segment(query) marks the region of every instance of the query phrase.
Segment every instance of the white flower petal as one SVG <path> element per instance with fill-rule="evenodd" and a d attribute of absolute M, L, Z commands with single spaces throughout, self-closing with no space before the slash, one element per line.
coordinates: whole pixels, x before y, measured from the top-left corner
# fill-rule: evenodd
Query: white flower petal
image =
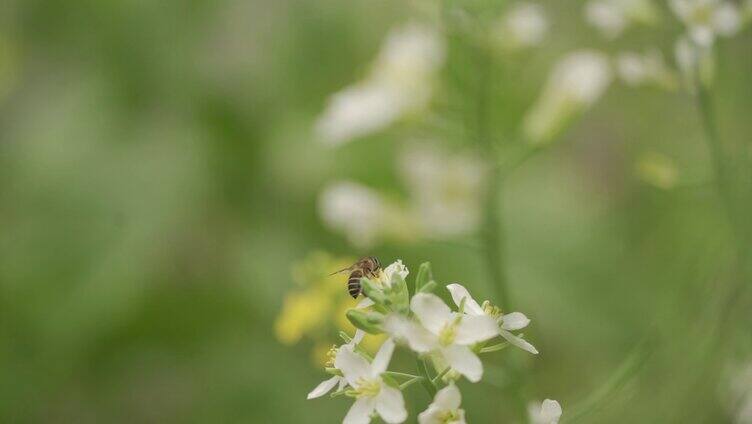
<path fill-rule="evenodd" d="M 418 419 L 419 424 L 443 424 L 441 415 L 444 411 L 431 403 L 427 409 L 419 414 Z"/>
<path fill-rule="evenodd" d="M 453 369 L 466 377 L 470 382 L 477 382 L 481 379 L 483 372 L 482 364 L 479 358 L 466 346 L 451 345 L 440 350 L 447 362 Z"/>
<path fill-rule="evenodd" d="M 384 276 L 387 284 L 391 284 L 392 278 L 395 274 L 401 276 L 404 280 L 409 273 L 408 268 L 404 265 L 403 265 L 401 260 L 398 260 L 388 266 L 384 270 Z"/>
<path fill-rule="evenodd" d="M 515 335 L 503 329 L 499 332 L 501 336 L 513 345 L 518 347 L 533 354 L 537 354 L 539 353 L 535 347 L 531 344 L 522 338 Z"/>
<path fill-rule="evenodd" d="M 370 421 L 370 415 L 376 405 L 373 398 L 364 397 L 356 400 L 351 407 L 344 419 L 342 424 L 368 424 Z"/>
<path fill-rule="evenodd" d="M 358 309 L 363 309 L 368 307 L 374 305 L 374 301 L 367 297 L 366 297 L 360 301 L 356 306 L 355 308 Z"/>
<path fill-rule="evenodd" d="M 524 328 L 528 325 L 530 321 L 523 313 L 517 312 L 513 312 L 508 314 L 504 314 L 502 317 L 502 328 L 509 331 L 518 330 Z"/>
<path fill-rule="evenodd" d="M 398 389 L 384 385 L 383 384 L 381 390 L 376 398 L 375 406 L 378 413 L 384 421 L 390 424 L 400 423 L 406 420 L 407 416 L 404 399 L 402 394 Z"/>
<path fill-rule="evenodd" d="M 562 409 L 560 405 L 556 400 L 547 399 L 542 402 L 541 406 L 540 417 L 545 424 L 557 424 L 562 414 Z"/>
<path fill-rule="evenodd" d="M 355 384 L 359 379 L 371 377 L 371 366 L 364 358 L 354 352 L 350 346 L 346 345 L 340 348 L 335 358 L 334 364 L 337 369 L 341 370 L 345 378 L 351 386 L 355 386 Z"/>
<path fill-rule="evenodd" d="M 424 328 L 419 324 L 402 315 L 396 314 L 389 314 L 384 321 L 384 328 L 387 333 L 400 342 L 407 343 L 412 350 L 421 353 L 426 353 L 436 348 L 438 342 L 437 337 Z"/>
<path fill-rule="evenodd" d="M 496 320 L 488 315 L 464 315 L 457 328 L 454 342 L 461 345 L 468 345 L 487 340 L 499 335 L 499 328 Z"/>
<path fill-rule="evenodd" d="M 313 399 L 322 396 L 327 393 L 336 385 L 343 379 L 338 376 L 334 376 L 329 379 L 322 382 L 308 394 L 307 399 Z"/>
<path fill-rule="evenodd" d="M 352 345 L 356 345 L 360 343 L 364 337 L 365 336 L 365 332 L 363 330 L 357 329 L 350 343 Z"/>
<path fill-rule="evenodd" d="M 485 313 L 481 307 L 472 297 L 465 287 L 457 283 L 453 283 L 446 286 L 451 295 L 454 302 L 459 307 L 463 298 L 466 298 L 464 310 L 466 313 L 474 315 L 484 315 Z"/>
<path fill-rule="evenodd" d="M 425 327 L 434 334 L 438 334 L 447 322 L 452 319 L 452 313 L 448 306 L 436 295 L 425 293 L 420 293 L 415 295 L 411 301 L 411 308 L 422 324 Z"/>
<path fill-rule="evenodd" d="M 449 384 L 449 385 L 438 391 L 435 396 L 433 403 L 435 405 L 439 408 L 447 410 L 454 410 L 459 408 L 461 403 L 461 394 L 458 388 L 453 384 Z"/>
<path fill-rule="evenodd" d="M 383 343 L 378 352 L 377 352 L 371 365 L 372 376 L 377 376 L 386 371 L 395 347 L 394 341 L 390 338 Z"/>
<path fill-rule="evenodd" d="M 718 34 L 725 36 L 731 36 L 738 32 L 740 28 L 742 19 L 741 18 L 741 14 L 737 6 L 731 2 L 722 2 L 716 9 L 713 14 L 712 23 L 715 30 Z"/>

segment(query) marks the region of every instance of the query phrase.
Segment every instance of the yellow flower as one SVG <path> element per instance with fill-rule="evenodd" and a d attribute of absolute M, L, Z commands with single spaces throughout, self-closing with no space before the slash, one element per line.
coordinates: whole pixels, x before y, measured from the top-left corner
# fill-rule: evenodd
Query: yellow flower
<path fill-rule="evenodd" d="M 332 302 L 330 298 L 324 293 L 313 290 L 306 290 L 308 291 L 297 293 L 291 293 L 287 295 L 284 301 L 282 311 L 275 323 L 275 333 L 277 337 L 281 342 L 289 345 L 297 343 L 303 335 L 322 326 L 326 323 L 328 312 L 331 308 Z"/>
<path fill-rule="evenodd" d="M 326 353 L 332 345 L 342 343 L 338 336 L 340 330 L 352 335 L 355 329 L 345 316 L 347 310 L 356 306 L 359 300 L 351 298 L 347 292 L 346 275 L 340 274 L 330 275 L 331 273 L 350 266 L 356 259 L 347 257 L 338 258 L 323 252 L 314 252 L 292 268 L 292 278 L 299 288 L 289 292 L 284 298 L 282 308 L 275 323 L 275 333 L 278 340 L 287 345 L 295 344 L 305 337 L 314 343 L 311 353 L 312 360 L 318 366 L 322 366 L 326 361 Z M 376 352 L 386 338 L 384 335 L 366 335 L 361 344 L 362 348 L 372 354 Z"/>

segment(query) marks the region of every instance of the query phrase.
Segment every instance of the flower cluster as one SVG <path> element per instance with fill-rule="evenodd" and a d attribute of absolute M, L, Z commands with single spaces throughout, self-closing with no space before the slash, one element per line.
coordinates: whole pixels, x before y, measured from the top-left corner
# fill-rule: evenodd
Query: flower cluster
<path fill-rule="evenodd" d="M 461 396 L 457 383 L 462 377 L 473 383 L 480 381 L 483 375 L 483 366 L 480 355 L 501 350 L 511 344 L 536 355 L 536 348 L 516 332 L 526 327 L 530 321 L 524 314 L 517 312 L 506 313 L 489 301 L 478 303 L 462 285 L 455 283 L 446 286 L 456 308 L 450 308 L 440 297 L 433 293 L 437 286 L 428 263 L 422 264 L 414 281 L 412 296 L 406 281 L 409 271 L 400 260 L 387 267 L 374 279 L 362 278 L 361 285 L 366 298 L 355 308 L 347 311 L 346 316 L 358 328 L 353 339 L 342 333 L 345 344 L 331 350 L 326 370 L 331 376 L 307 395 L 309 399 L 320 397 L 337 387 L 332 396 L 344 395 L 353 398 L 354 402 L 343 422 L 347 424 L 368 423 L 376 414 L 386 423 L 402 423 L 408 416 L 402 391 L 414 383 L 421 383 L 434 397 L 433 402 L 417 416 L 420 423 L 465 423 L 465 411 L 460 408 Z M 391 357 L 397 345 L 416 356 L 421 364 L 417 375 L 388 371 Z M 548 424 L 557 422 L 562 411 L 557 401 L 545 400 L 541 406 L 531 408 L 531 419 Z M 366 333 L 387 335 L 387 339 L 372 358 L 359 344 Z M 433 364 L 433 374 L 429 369 L 429 363 Z M 439 368 L 436 364 L 446 364 Z"/>

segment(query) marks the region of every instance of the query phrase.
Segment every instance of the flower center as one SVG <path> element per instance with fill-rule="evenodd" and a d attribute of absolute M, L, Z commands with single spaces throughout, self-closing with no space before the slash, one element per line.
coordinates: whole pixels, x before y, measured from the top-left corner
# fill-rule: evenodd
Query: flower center
<path fill-rule="evenodd" d="M 502 312 L 500 308 L 495 305 L 492 304 L 487 300 L 482 303 L 482 308 L 486 314 L 497 320 L 502 317 Z"/>
<path fill-rule="evenodd" d="M 390 285 L 390 281 L 388 281 L 387 277 L 383 270 L 384 269 L 379 269 L 377 272 L 376 278 L 372 280 L 375 284 L 383 289 L 384 288 L 389 286 Z"/>
<path fill-rule="evenodd" d="M 325 367 L 330 368 L 334 367 L 334 361 L 338 350 L 336 345 L 332 345 L 332 346 L 328 351 L 326 354 L 327 359 L 325 363 Z"/>
<path fill-rule="evenodd" d="M 438 416 L 439 422 L 444 423 L 451 423 L 460 421 L 460 415 L 458 410 L 445 410 Z"/>
<path fill-rule="evenodd" d="M 349 396 L 359 398 L 368 397 L 372 397 L 377 396 L 381 389 L 381 381 L 378 379 L 371 379 L 361 378 L 357 381 L 356 388 L 347 391 L 346 394 Z"/>
<path fill-rule="evenodd" d="M 453 320 L 447 322 L 444 326 L 439 333 L 439 343 L 443 346 L 447 346 L 453 343 L 457 333 L 457 328 L 462 318 L 462 315 L 458 314 Z"/>

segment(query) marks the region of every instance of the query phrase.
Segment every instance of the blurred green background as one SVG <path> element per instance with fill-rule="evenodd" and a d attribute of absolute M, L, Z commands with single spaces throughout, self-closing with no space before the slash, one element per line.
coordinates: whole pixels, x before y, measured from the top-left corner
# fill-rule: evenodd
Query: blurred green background
<path fill-rule="evenodd" d="M 368 250 L 352 248 L 342 236 L 326 229 L 317 215 L 317 195 L 327 183 L 340 178 L 356 180 L 396 196 L 405 196 L 393 162 L 404 134 L 388 130 L 335 150 L 316 143 L 311 130 L 329 95 L 363 76 L 389 29 L 413 12 L 400 1 L 79 1 L 3 0 L 0 9 L 0 423 L 339 422 L 350 405 L 346 399 L 306 401 L 305 395 L 325 376 L 311 358 L 312 339 L 285 346 L 275 337 L 274 324 L 287 294 L 296 288 L 290 270 L 316 250 L 352 258 L 372 252 L 386 264 L 400 257 L 411 269 L 430 259 L 440 283 L 460 281 L 484 298 L 495 295 L 474 241 L 385 243 Z M 489 362 L 484 384 L 462 386 L 470 422 L 513 422 L 503 356 L 521 364 L 528 376 L 522 391 L 531 399 L 556 398 L 565 412 L 599 390 L 640 341 L 649 340 L 649 356 L 635 375 L 611 394 L 587 420 L 607 423 L 730 422 L 726 381 L 736 363 L 752 360 L 750 308 L 737 306 L 718 331 L 724 296 L 735 279 L 731 231 L 712 183 L 709 156 L 691 95 L 614 84 L 602 100 L 549 149 L 526 163 L 504 185 L 503 202 L 506 267 L 513 307 L 534 320 L 526 335 L 542 353 L 535 358 L 507 350 Z M 542 0 L 551 22 L 548 42 L 493 76 L 491 121 L 499 132 L 517 122 L 538 92 L 557 56 L 576 48 L 593 47 L 609 52 L 655 44 L 670 56 L 680 27 L 661 3 L 664 19 L 658 26 L 635 28 L 618 41 L 604 41 L 582 22 L 582 2 Z M 721 136 L 749 149 L 752 130 L 752 35 L 748 31 L 716 45 L 719 58 L 714 96 Z M 634 174 L 638 159 L 651 151 L 671 158 L 684 185 L 666 191 L 647 184 Z M 472 80 L 474 70 L 461 43 L 450 46 L 449 59 L 462 80 Z M 407 393 L 411 423 L 429 400 L 416 384 Z M 470 90 L 458 83 L 449 97 L 461 109 Z M 410 369 L 412 362 L 397 354 L 394 369 Z M 494 2 L 468 1 L 473 6 L 499 10 Z M 462 143 L 462 136 L 434 134 L 452 143 Z"/>

